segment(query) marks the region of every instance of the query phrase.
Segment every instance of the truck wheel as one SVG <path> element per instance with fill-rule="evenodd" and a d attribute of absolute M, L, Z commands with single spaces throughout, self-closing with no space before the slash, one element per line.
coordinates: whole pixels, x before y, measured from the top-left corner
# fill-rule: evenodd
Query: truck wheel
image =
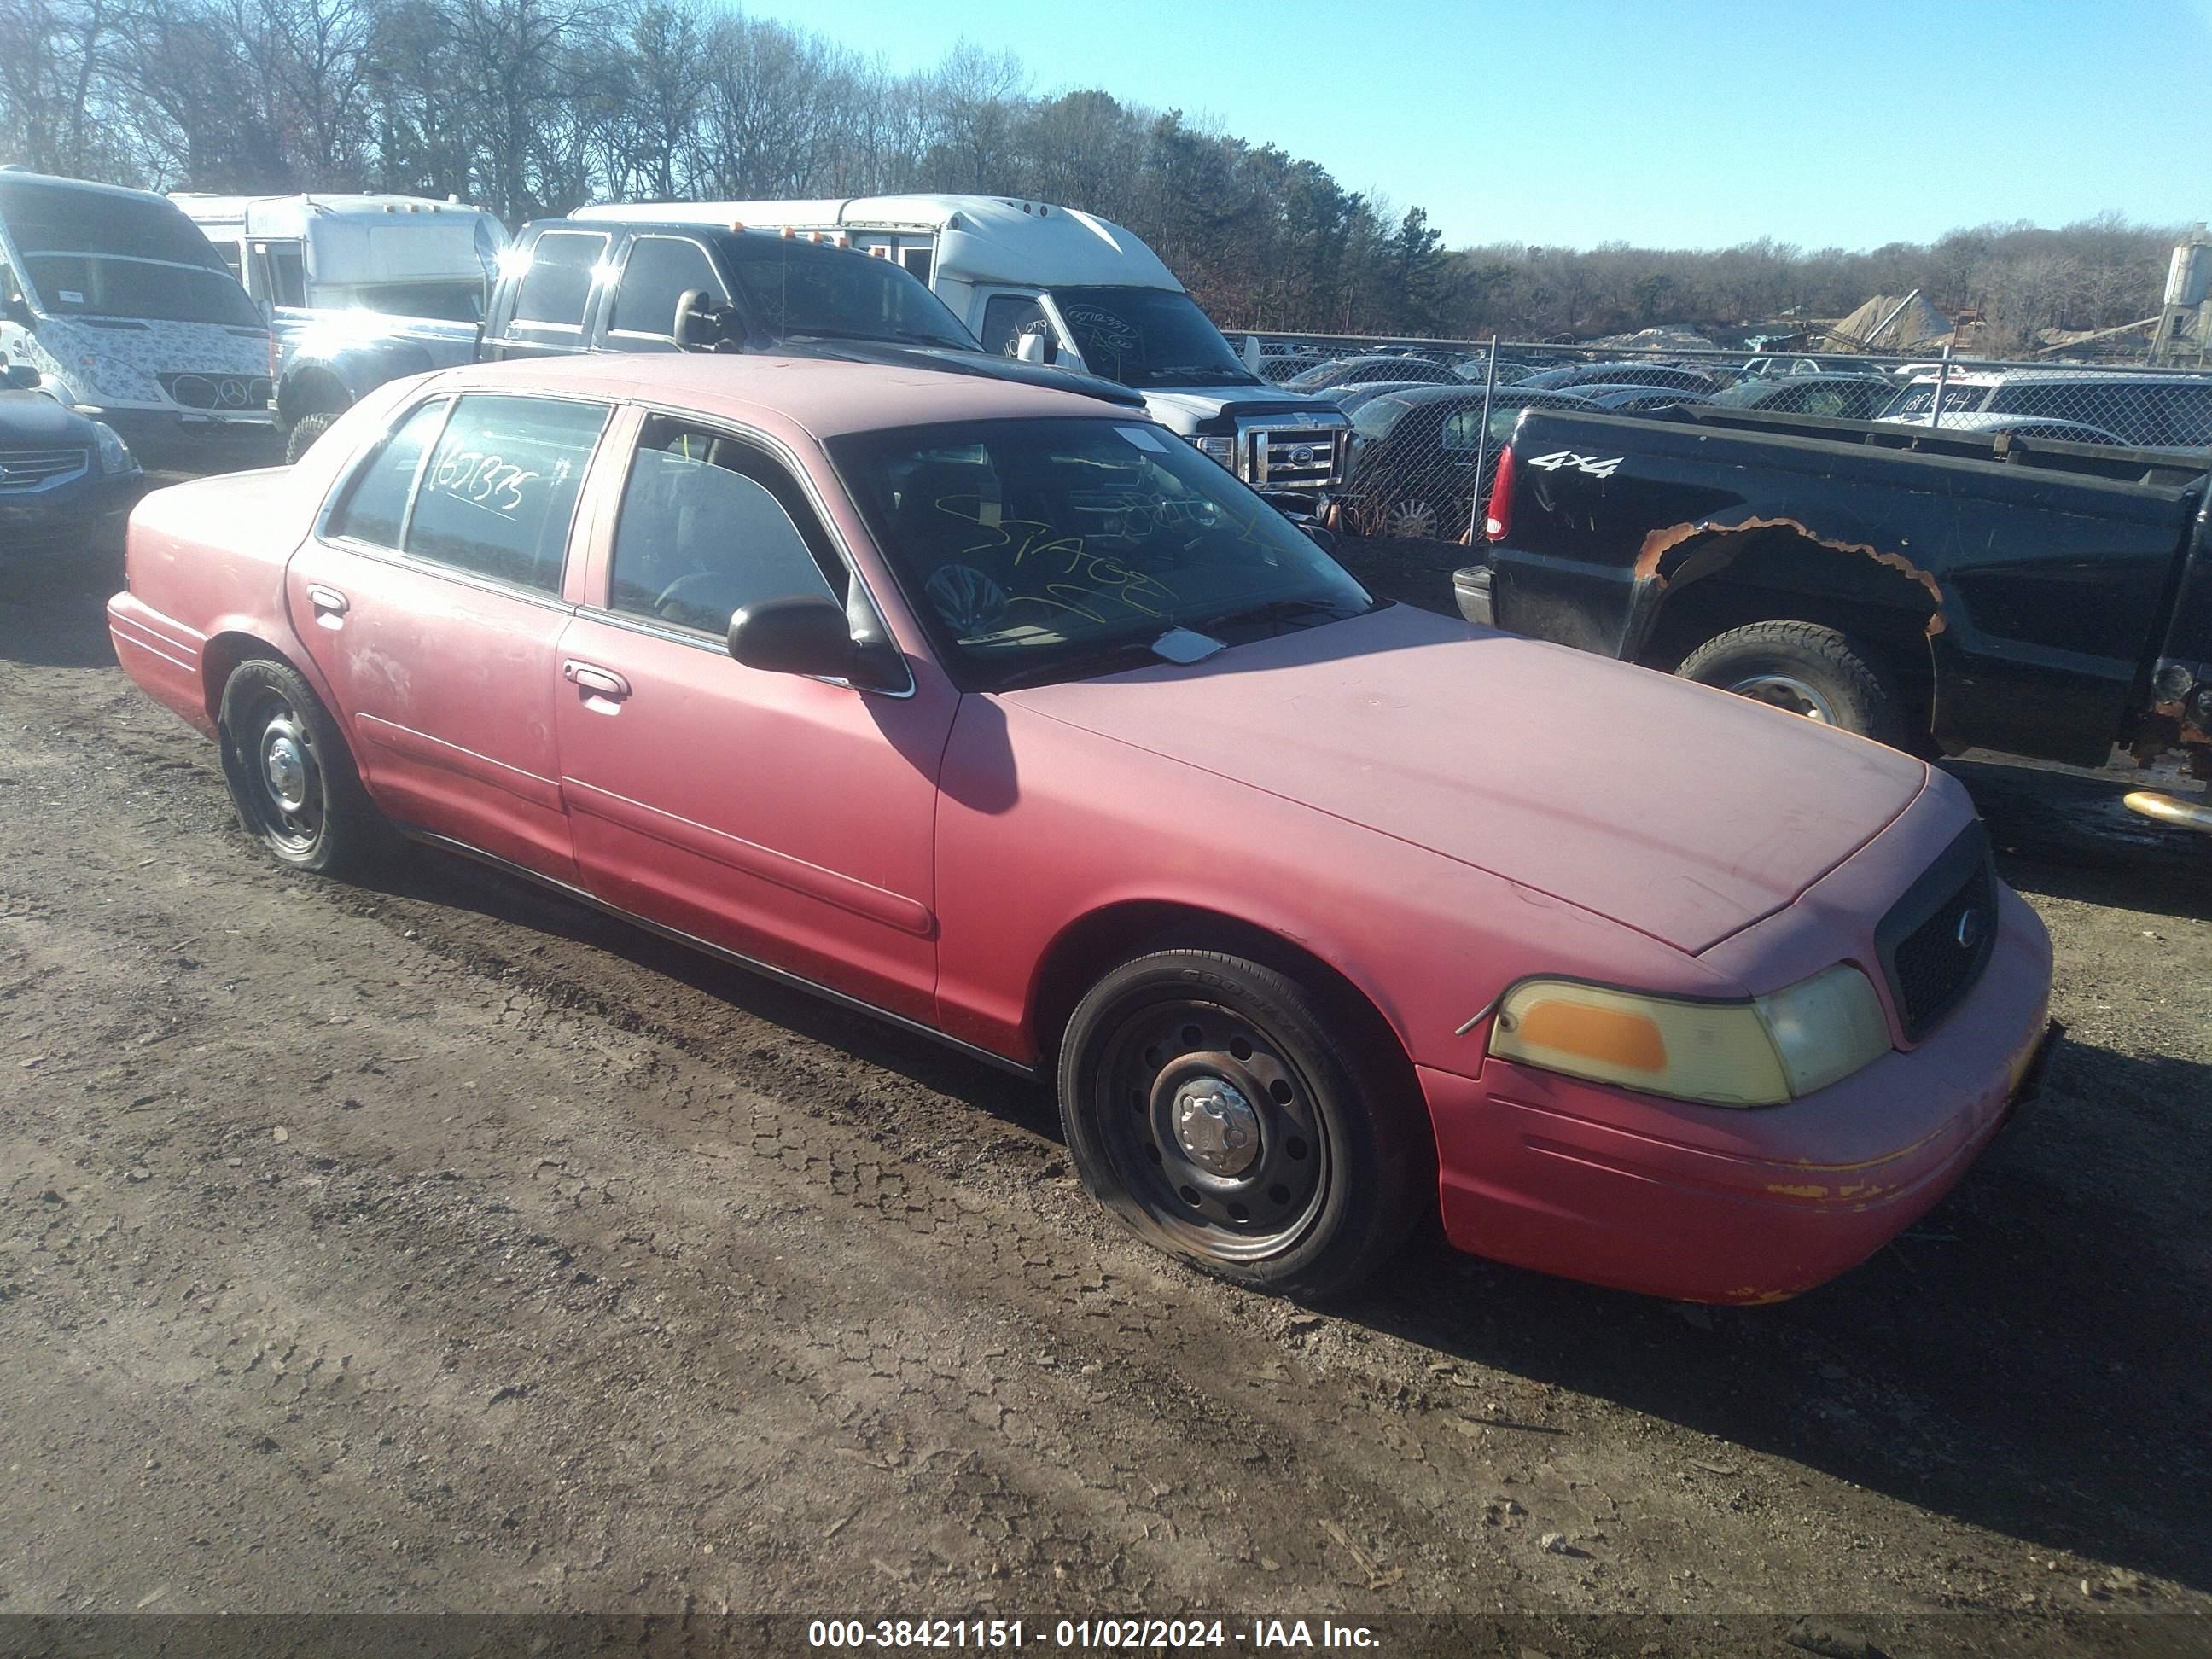
<path fill-rule="evenodd" d="M 1907 742 L 1899 702 L 1869 647 L 1833 629 L 1802 622 L 1770 620 L 1719 634 L 1692 652 L 1675 672 L 1681 677 L 1719 688 L 1898 747 Z"/>
<path fill-rule="evenodd" d="M 1146 1242 L 1218 1276 L 1257 1289 L 1310 1300 L 1338 1297 L 1357 1287 L 1385 1264 L 1428 1206 L 1423 1189 L 1427 1126 L 1418 1103 L 1391 1086 L 1323 999 L 1292 978 L 1251 961 L 1210 951 L 1176 949 L 1141 956 L 1109 972 L 1078 1005 L 1061 1042 L 1058 1085 L 1070 1160 L 1091 1194 Z"/>
<path fill-rule="evenodd" d="M 341 875 L 368 868 L 386 855 L 393 843 L 390 826 L 366 793 L 337 728 L 307 682 L 289 665 L 272 660 L 250 659 L 235 667 L 225 686 L 218 720 L 220 750 L 227 782 L 245 827 L 282 863 L 315 873 Z"/>
<path fill-rule="evenodd" d="M 285 442 L 284 459 L 287 465 L 295 465 L 303 457 L 317 439 L 336 422 L 338 415 L 330 412 L 319 412 L 302 416 L 292 425 Z"/>

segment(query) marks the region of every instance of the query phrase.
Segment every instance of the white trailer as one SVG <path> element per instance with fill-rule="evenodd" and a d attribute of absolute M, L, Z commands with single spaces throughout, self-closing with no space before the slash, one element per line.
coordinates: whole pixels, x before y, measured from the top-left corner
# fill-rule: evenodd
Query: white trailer
<path fill-rule="evenodd" d="M 605 205 L 578 209 L 573 218 L 733 224 L 835 240 L 896 263 L 928 284 L 989 351 L 1073 368 L 1125 383 L 1142 394 L 1154 416 L 1258 489 L 1313 494 L 1342 483 L 1350 423 L 1330 401 L 1281 391 L 1252 373 L 1154 252 L 1128 229 L 1080 210 L 1033 201 L 975 195 L 911 195 L 867 198 Z"/>
<path fill-rule="evenodd" d="M 198 224 L 253 299 L 283 311 L 367 310 L 387 314 L 472 324 L 481 321 L 485 295 L 508 236 L 500 221 L 489 211 L 454 201 L 378 194 L 310 194 L 259 198 L 174 192 L 170 198 Z"/>

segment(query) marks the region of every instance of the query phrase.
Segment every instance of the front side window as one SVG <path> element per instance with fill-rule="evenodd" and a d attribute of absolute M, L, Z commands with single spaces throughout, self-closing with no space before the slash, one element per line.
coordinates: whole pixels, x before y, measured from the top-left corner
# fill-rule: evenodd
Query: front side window
<path fill-rule="evenodd" d="M 304 246 L 295 240 L 254 243 L 255 258 L 260 268 L 264 292 L 273 305 L 288 307 L 304 307 L 307 303 Z"/>
<path fill-rule="evenodd" d="M 1153 425 L 1104 419 L 1030 419 L 895 429 L 832 440 L 831 453 L 915 609 L 938 639 L 956 678 L 987 689 L 1027 679 L 1099 672 L 1104 657 L 1140 653 L 1177 625 L 1224 638 L 1324 622 L 1372 608 L 1367 592 L 1272 507 L 1188 444 Z"/>
<path fill-rule="evenodd" d="M 632 241 L 615 295 L 609 327 L 613 331 L 673 338 L 677 303 L 686 290 L 702 289 L 718 304 L 726 297 L 704 248 L 689 239 L 644 235 Z"/>
<path fill-rule="evenodd" d="M 848 580 L 793 481 L 762 452 L 732 437 L 658 416 L 647 423 L 625 486 L 613 549 L 609 609 L 720 635 L 737 610 L 768 599 L 818 594 L 842 601 Z"/>
<path fill-rule="evenodd" d="M 557 232 L 543 234 L 535 246 L 530 267 L 521 280 L 515 302 L 514 320 L 519 324 L 580 331 L 593 279 L 593 272 L 609 242 L 605 234 Z"/>
<path fill-rule="evenodd" d="M 1011 357 L 1018 355 L 1020 337 L 1027 333 L 1042 331 L 1048 327 L 1043 313 L 1034 295 L 996 295 L 987 301 L 981 337 L 986 352 Z"/>
<path fill-rule="evenodd" d="M 585 469 L 607 416 L 605 405 L 526 397 L 465 396 L 460 399 L 423 468 L 404 534 L 403 550 L 412 556 L 493 579 L 549 592 L 559 591 L 570 527 Z"/>

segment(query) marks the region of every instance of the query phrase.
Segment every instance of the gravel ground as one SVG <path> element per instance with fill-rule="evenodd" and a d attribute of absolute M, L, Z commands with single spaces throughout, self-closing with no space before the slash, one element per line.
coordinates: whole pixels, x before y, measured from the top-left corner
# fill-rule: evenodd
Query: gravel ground
<path fill-rule="evenodd" d="M 113 665 L 100 610 L 112 569 L 0 568 L 0 1613 L 295 1609 L 952 1613 L 1796 1613 L 1882 1616 L 1928 1649 L 1954 1610 L 2004 1613 L 2021 1651 L 2107 1651 L 2131 1612 L 2212 1612 L 2206 1309 L 2212 1285 L 2212 843 L 2128 818 L 2112 779 L 1978 760 L 1959 764 L 2058 950 L 2057 1013 L 2072 1029 L 2048 1089 L 1942 1206 L 1870 1264 L 1799 1302 L 1759 1310 L 1683 1309 L 1502 1268 L 1426 1244 L 1357 1317 L 1325 1316 L 1217 1285 L 1150 1254 L 1101 1217 L 1074 1184 L 1044 1092 L 454 860 L 422 853 L 368 888 L 290 876 L 248 846 L 228 808 L 211 747 L 142 697 Z M 1649 1621 L 1615 1627 L 1622 1652 L 1692 1651 Z"/>

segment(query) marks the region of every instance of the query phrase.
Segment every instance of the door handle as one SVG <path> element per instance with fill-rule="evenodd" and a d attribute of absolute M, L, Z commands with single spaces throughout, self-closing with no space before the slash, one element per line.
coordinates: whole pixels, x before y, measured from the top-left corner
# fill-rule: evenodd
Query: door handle
<path fill-rule="evenodd" d="M 312 584 L 306 588 L 306 595 L 311 605 L 319 614 L 335 617 L 343 616 L 349 609 L 349 602 L 343 592 L 322 585 Z"/>
<path fill-rule="evenodd" d="M 574 659 L 564 660 L 562 670 L 564 677 L 577 685 L 582 692 L 618 703 L 631 696 L 631 686 L 625 678 L 615 672 Z"/>

